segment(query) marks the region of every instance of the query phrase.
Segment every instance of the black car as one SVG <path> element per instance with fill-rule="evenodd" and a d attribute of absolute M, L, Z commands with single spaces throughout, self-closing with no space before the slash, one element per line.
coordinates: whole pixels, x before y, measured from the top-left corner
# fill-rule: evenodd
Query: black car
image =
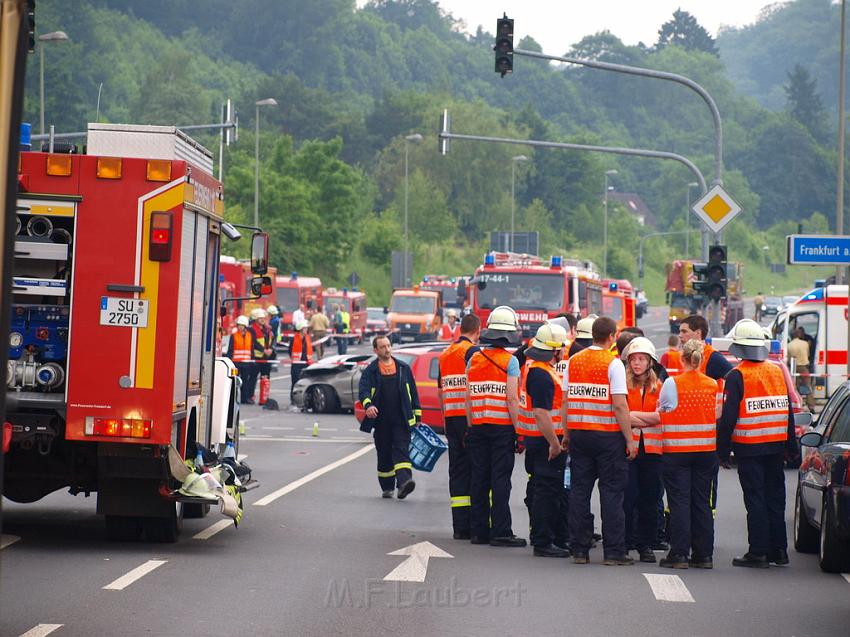
<path fill-rule="evenodd" d="M 766 297 L 762 306 L 762 311 L 763 315 L 777 315 L 783 306 L 783 302 L 781 298 L 777 297 L 770 296 Z"/>
<path fill-rule="evenodd" d="M 804 449 L 798 476 L 798 484 L 795 501 L 794 540 L 795 549 L 800 552 L 818 552 L 821 569 L 827 572 L 838 573 L 850 571 L 850 382 L 845 382 L 832 396 L 822 411 L 815 430 L 806 433 L 799 439 Z"/>

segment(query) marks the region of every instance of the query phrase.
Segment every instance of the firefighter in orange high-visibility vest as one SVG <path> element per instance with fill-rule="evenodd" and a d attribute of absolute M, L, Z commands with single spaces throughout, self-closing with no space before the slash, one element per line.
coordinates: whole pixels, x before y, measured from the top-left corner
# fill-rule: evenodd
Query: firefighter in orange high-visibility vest
<path fill-rule="evenodd" d="M 470 540 L 470 470 L 466 442 L 468 426 L 466 414 L 466 396 L 467 386 L 466 369 L 468 360 L 479 349 L 476 345 L 480 331 L 480 320 L 475 314 L 469 314 L 460 322 L 460 337 L 439 356 L 439 388 L 448 446 L 449 491 L 450 495 L 454 540 Z"/>
<path fill-rule="evenodd" d="M 692 338 L 683 346 L 681 355 L 682 373 L 665 381 L 659 395 L 658 406 L 662 428 L 663 466 L 663 480 L 670 512 L 670 552 L 659 562 L 662 567 L 684 569 L 691 567 L 713 569 L 714 523 L 711 505 L 711 492 L 718 468 L 716 449 L 716 422 L 718 415 L 717 382 L 699 371 L 704 353 L 704 342 Z"/>
<path fill-rule="evenodd" d="M 254 339 L 253 333 L 249 328 L 249 318 L 243 314 L 236 318 L 236 327 L 229 340 L 226 356 L 231 359 L 239 372 L 240 384 L 240 403 L 245 404 L 253 403 L 252 395 L 253 387 L 250 383 L 251 377 L 255 370 L 255 363 L 253 359 Z"/>
<path fill-rule="evenodd" d="M 311 338 L 308 332 L 308 324 L 306 320 L 301 320 L 295 325 L 296 331 L 290 343 L 289 352 L 291 363 L 291 386 L 290 395 L 291 409 L 296 409 L 292 403 L 294 388 L 300 377 L 303 370 L 314 362 L 313 355 L 313 347 Z"/>
<path fill-rule="evenodd" d="M 461 328 L 457 320 L 458 316 L 456 310 L 452 309 L 448 309 L 446 312 L 446 316 L 447 322 L 442 325 L 440 329 L 438 339 L 441 341 L 448 341 L 455 342 L 459 337 L 461 332 Z"/>
<path fill-rule="evenodd" d="M 727 467 L 730 451 L 734 451 L 746 509 L 749 548 L 746 554 L 733 560 L 733 566 L 760 568 L 768 568 L 770 563 L 784 565 L 789 564 L 785 518 L 785 486 L 784 457 L 795 457 L 798 451 L 791 400 L 782 370 L 767 360 L 768 352 L 762 328 L 752 319 L 743 319 L 735 325 L 730 352 L 742 360 L 726 377 L 724 406 L 719 425 L 718 444 L 720 458 Z"/>

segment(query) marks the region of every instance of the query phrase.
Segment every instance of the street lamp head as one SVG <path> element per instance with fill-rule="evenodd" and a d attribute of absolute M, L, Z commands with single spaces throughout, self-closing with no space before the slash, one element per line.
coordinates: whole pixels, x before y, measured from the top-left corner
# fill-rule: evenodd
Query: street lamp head
<path fill-rule="evenodd" d="M 423 138 L 422 134 L 415 133 L 405 136 L 405 140 L 410 141 L 418 142 L 422 140 Z"/>
<path fill-rule="evenodd" d="M 611 176 L 609 175 L 614 175 L 618 174 L 618 170 L 614 169 L 609 169 L 611 170 L 607 170 L 605 174 Z"/>
<path fill-rule="evenodd" d="M 524 155 L 519 155 L 512 157 L 512 161 L 529 161 L 528 157 Z"/>
<path fill-rule="evenodd" d="M 262 106 L 277 106 L 278 102 L 273 98 L 267 98 L 265 99 L 259 100 L 255 102 L 255 106 L 259 107 Z"/>
<path fill-rule="evenodd" d="M 55 31 L 38 36 L 38 40 L 43 42 L 52 41 L 66 41 L 70 39 L 66 33 L 62 31 Z"/>

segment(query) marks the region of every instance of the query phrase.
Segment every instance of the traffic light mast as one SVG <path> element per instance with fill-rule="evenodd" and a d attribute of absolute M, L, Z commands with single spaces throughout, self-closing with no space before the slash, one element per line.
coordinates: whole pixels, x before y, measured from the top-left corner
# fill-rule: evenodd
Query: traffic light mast
<path fill-rule="evenodd" d="M 497 19 L 496 38 L 494 49 L 495 55 L 495 72 L 500 73 L 502 77 L 513 71 L 513 62 L 514 48 L 513 44 L 514 30 L 514 20 L 507 17 L 504 13 L 503 18 Z"/>

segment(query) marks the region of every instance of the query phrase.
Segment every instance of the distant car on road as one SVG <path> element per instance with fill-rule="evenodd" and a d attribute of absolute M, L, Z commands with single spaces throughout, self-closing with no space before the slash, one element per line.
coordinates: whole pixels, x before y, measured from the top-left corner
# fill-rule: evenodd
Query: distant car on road
<path fill-rule="evenodd" d="M 367 319 L 365 333 L 367 341 L 371 340 L 375 336 L 389 334 L 390 330 L 389 324 L 387 320 L 387 314 L 382 307 L 367 307 Z"/>
<path fill-rule="evenodd" d="M 770 296 L 771 297 L 766 297 L 762 306 L 762 315 L 776 315 L 783 307 L 783 303 L 782 298 Z"/>
<path fill-rule="evenodd" d="M 799 470 L 794 512 L 794 546 L 798 552 L 818 552 L 821 570 L 832 573 L 850 572 L 850 382 L 844 382 L 833 394 L 821 412 L 816 430 L 805 433 L 799 442 L 806 448 Z"/>

